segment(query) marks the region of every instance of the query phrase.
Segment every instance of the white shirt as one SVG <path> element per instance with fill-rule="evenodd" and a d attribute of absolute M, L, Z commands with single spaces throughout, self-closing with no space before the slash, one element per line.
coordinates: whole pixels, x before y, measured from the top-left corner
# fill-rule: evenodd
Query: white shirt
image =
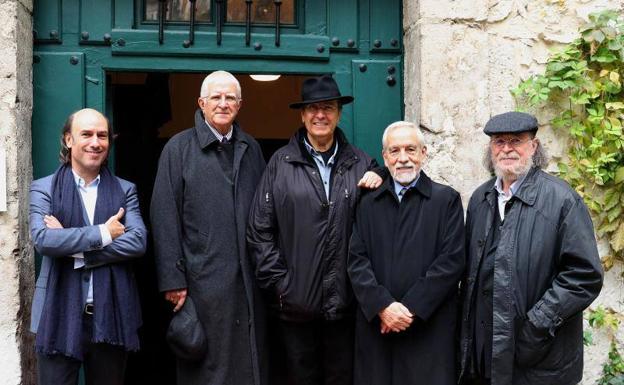
<path fill-rule="evenodd" d="M 73 175 L 85 209 L 90 225 L 93 224 L 95 209 L 97 199 L 98 187 L 100 182 L 100 178 L 99 174 L 89 185 L 86 185 L 85 180 L 72 170 Z M 99 226 L 102 242 L 102 249 L 112 243 L 112 238 L 105 224 L 100 224 Z M 78 269 L 84 267 L 84 254 L 81 252 L 71 256 L 75 258 L 74 263 L 74 269 Z M 93 303 L 93 276 L 91 271 L 86 303 Z"/>
<path fill-rule="evenodd" d="M 215 136 L 219 142 L 222 142 L 224 137 L 229 141 L 230 141 L 233 133 L 233 127 L 231 126 L 228 132 L 225 136 L 223 135 L 209 124 L 208 121 L 205 121 L 206 124 Z"/>
<path fill-rule="evenodd" d="M 503 221 L 505 216 L 505 208 L 506 204 L 513 196 L 517 192 L 525 178 L 526 174 L 511 184 L 509 189 L 509 193 L 505 193 L 502 187 L 502 179 L 497 177 L 494 187 L 498 193 L 498 209 L 501 221 Z"/>

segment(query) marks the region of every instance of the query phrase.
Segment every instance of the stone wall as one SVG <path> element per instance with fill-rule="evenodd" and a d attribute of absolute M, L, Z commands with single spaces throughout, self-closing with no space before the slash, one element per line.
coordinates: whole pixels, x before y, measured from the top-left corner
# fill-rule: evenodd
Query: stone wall
<path fill-rule="evenodd" d="M 483 152 L 488 139 L 482 132 L 483 126 L 492 115 L 514 109 L 515 105 L 509 90 L 531 74 L 542 70 L 551 49 L 559 44 L 570 42 L 577 36 L 578 27 L 585 22 L 589 13 L 609 8 L 624 10 L 624 3 L 620 0 L 406 0 L 404 4 L 405 80 L 405 118 L 419 123 L 425 128 L 430 157 L 426 169 L 434 179 L 451 185 L 461 192 L 465 205 L 473 190 L 488 177 L 482 165 Z M 624 286 L 621 276 L 623 267 L 619 264 L 606 274 L 605 285 L 600 297 L 592 306 L 603 305 L 624 314 Z M 584 384 L 594 384 L 599 377 L 608 352 L 607 336 L 601 331 L 595 331 L 594 344 L 586 349 L 586 359 Z M 542 127 L 538 135 L 553 158 L 558 160 L 565 151 L 564 142 L 547 127 Z M 624 322 L 619 332 L 620 351 L 624 354 Z M 604 242 L 600 247 L 602 256 L 607 251 Z"/>
<path fill-rule="evenodd" d="M 32 337 L 28 331 L 29 314 L 34 278 L 32 249 L 28 239 L 28 189 L 32 175 L 31 154 L 32 72 L 32 0 L 0 0 L 0 84 L 0 145 L 6 149 L 6 189 L 7 211 L 0 213 L 0 297 L 0 355 L 2 363 L 0 367 L 0 381 L 5 385 L 33 384 L 34 367 L 32 351 Z"/>

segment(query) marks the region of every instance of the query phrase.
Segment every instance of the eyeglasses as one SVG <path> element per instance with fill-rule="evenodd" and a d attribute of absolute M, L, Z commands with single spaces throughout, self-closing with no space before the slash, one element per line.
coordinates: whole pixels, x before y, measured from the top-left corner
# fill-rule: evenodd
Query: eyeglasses
<path fill-rule="evenodd" d="M 501 149 L 505 147 L 505 145 L 509 145 L 512 148 L 517 148 L 523 144 L 529 141 L 533 140 L 533 138 L 522 139 L 514 137 L 514 138 L 507 139 L 499 138 L 490 140 L 490 144 L 496 148 Z"/>
<path fill-rule="evenodd" d="M 392 159 L 398 159 L 403 151 L 405 151 L 405 152 L 408 157 L 412 157 L 416 156 L 419 152 L 419 147 L 415 146 L 408 146 L 404 147 L 391 147 L 387 149 L 386 150 L 387 155 Z"/>
<path fill-rule="evenodd" d="M 337 105 L 331 104 L 309 104 L 304 106 L 304 111 L 307 112 L 316 114 L 320 111 L 321 111 L 326 114 L 328 114 L 335 113 L 338 109 Z"/>
<path fill-rule="evenodd" d="M 238 104 L 239 100 L 237 96 L 232 94 L 220 94 L 222 95 L 214 94 L 216 95 L 211 95 L 202 97 L 202 98 L 207 99 L 210 103 L 214 104 L 218 104 L 222 102 L 224 100 L 226 104 L 231 105 Z"/>

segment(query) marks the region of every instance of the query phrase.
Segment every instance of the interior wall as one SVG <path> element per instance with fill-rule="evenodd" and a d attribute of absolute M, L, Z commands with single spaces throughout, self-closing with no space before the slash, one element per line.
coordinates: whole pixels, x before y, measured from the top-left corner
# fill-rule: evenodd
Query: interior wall
<path fill-rule="evenodd" d="M 307 76 L 290 75 L 281 77 L 274 81 L 266 82 L 253 80 L 248 74 L 236 74 L 241 85 L 243 102 L 237 120 L 244 130 L 256 138 L 263 139 L 288 139 L 301 125 L 300 111 L 288 108 L 289 104 L 300 100 L 302 82 Z M 169 75 L 169 88 L 172 119 L 159 128 L 159 138 L 169 138 L 181 130 L 193 126 L 194 122 L 194 113 L 197 108 L 197 99 L 202 81 L 206 75 L 194 73 L 175 73 Z M 145 84 L 146 73 L 111 73 L 111 78 L 113 85 L 131 84 Z"/>

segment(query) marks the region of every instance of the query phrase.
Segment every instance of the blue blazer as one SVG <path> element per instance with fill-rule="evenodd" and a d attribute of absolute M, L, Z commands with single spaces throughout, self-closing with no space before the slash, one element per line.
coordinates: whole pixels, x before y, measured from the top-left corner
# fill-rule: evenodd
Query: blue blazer
<path fill-rule="evenodd" d="M 144 254 L 146 249 L 147 231 L 140 214 L 138 198 L 135 185 L 121 178 L 117 178 L 126 195 L 125 226 L 125 233 L 117 238 L 109 245 L 103 248 L 98 224 L 77 228 L 55 229 L 48 229 L 44 222 L 44 216 L 51 214 L 51 193 L 53 174 L 32 182 L 30 192 L 30 231 L 35 250 L 43 256 L 40 273 L 36 282 L 31 314 L 31 331 L 36 333 L 46 297 L 46 292 L 51 264 L 53 258 L 69 256 L 80 252 L 97 251 L 96 253 L 85 254 L 85 274 L 88 274 L 88 269 L 112 263 L 126 262 Z M 83 213 L 86 224 L 90 222 L 83 205 Z M 83 290 L 83 300 L 86 299 L 86 290 Z"/>

